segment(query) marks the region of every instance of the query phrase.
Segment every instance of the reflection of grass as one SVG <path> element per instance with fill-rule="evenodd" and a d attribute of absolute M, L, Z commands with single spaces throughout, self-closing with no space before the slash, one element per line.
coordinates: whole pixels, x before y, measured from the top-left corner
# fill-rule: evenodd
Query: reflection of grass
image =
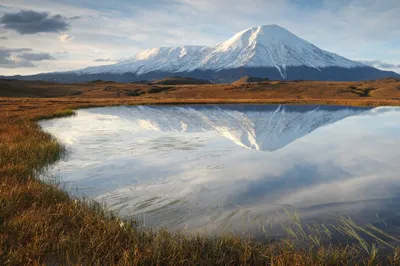
<path fill-rule="evenodd" d="M 115 104 L 124 102 L 81 102 L 59 101 L 55 105 L 49 100 L 38 100 L 26 101 L 22 99 L 14 102 L 3 101 L 0 119 L 0 262 L 7 265 L 40 264 L 55 265 L 152 265 L 267 265 L 344 265 L 353 264 L 372 265 L 376 264 L 391 265 L 400 264 L 399 256 L 398 237 L 394 234 L 387 234 L 375 226 L 360 227 L 347 218 L 340 218 L 338 226 L 305 226 L 296 215 L 292 220 L 292 224 L 284 225 L 290 237 L 269 243 L 256 242 L 230 234 L 217 237 L 209 237 L 185 233 L 171 233 L 164 230 L 154 231 L 139 227 L 136 222 L 123 221 L 97 204 L 75 200 L 55 185 L 45 184 L 38 179 L 38 172 L 63 156 L 64 147 L 51 136 L 41 131 L 35 121 L 39 118 L 59 117 L 74 114 L 71 110 L 79 106 Z M 358 241 L 328 246 L 323 245 L 325 239 L 330 240 L 335 232 Z M 384 256 L 378 247 L 387 251 Z M 264 226 L 263 230 L 268 233 L 268 228 Z"/>

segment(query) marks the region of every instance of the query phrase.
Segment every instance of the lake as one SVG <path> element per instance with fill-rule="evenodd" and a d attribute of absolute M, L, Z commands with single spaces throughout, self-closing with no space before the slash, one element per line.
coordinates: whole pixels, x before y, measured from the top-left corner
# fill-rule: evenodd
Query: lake
<path fill-rule="evenodd" d="M 180 106 L 139 106 L 95 108 L 78 110 L 76 116 L 72 117 L 41 121 L 42 128 L 56 137 L 67 147 L 68 155 L 49 169 L 44 178 L 57 178 L 72 195 L 92 198 L 125 217 L 138 218 L 145 227 L 165 227 L 171 230 L 182 229 L 218 232 L 225 230 L 259 232 L 265 224 L 273 225 L 290 219 L 288 213 L 296 213 L 305 221 L 330 222 L 335 216 L 349 216 L 357 222 L 400 226 L 400 107 L 358 108 L 334 106 L 240 105 L 184 105 Z"/>

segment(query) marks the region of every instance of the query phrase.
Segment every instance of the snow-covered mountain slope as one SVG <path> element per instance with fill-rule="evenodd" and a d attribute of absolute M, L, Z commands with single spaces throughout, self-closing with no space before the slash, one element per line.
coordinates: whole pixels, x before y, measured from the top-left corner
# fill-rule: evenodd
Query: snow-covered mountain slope
<path fill-rule="evenodd" d="M 123 108 L 107 109 L 108 115 L 115 115 L 133 123 L 138 126 L 144 129 L 159 131 L 202 132 L 206 131 L 213 132 L 228 139 L 240 146 L 251 149 L 263 151 L 274 151 L 282 148 L 299 138 L 304 136 L 322 126 L 334 123 L 344 118 L 358 114 L 368 110 L 359 108 L 343 108 L 335 110 L 334 107 L 299 107 L 293 106 L 265 107 L 259 106 L 243 108 L 227 107 L 222 108 L 218 107 L 212 108 L 194 107 L 173 107 L 151 106 L 141 106 L 134 108 Z"/>
<path fill-rule="evenodd" d="M 347 59 L 336 54 L 325 51 L 300 38 L 283 28 L 276 25 L 267 25 L 248 29 L 238 33 L 228 40 L 213 46 L 187 46 L 171 48 L 167 47 L 155 48 L 143 51 L 130 58 L 114 64 L 87 68 L 79 70 L 63 72 L 44 73 L 27 76 L 18 76 L 4 77 L 26 80 L 37 80 L 61 82 L 82 82 L 100 79 L 126 83 L 142 80 L 155 80 L 173 76 L 189 77 L 206 80 L 215 83 L 231 83 L 245 76 L 262 78 L 266 77 L 273 80 L 296 80 L 353 81 L 371 80 L 389 77 L 400 78 L 400 74 L 390 71 L 384 71 Z"/>
<path fill-rule="evenodd" d="M 366 66 L 361 63 L 352 61 L 335 54 L 323 50 L 300 38 L 283 28 L 276 25 L 266 25 L 248 29 L 238 33 L 228 40 L 212 47 L 196 46 L 188 46 L 172 48 L 156 48 L 143 51 L 131 58 L 120 62 L 116 64 L 96 67 L 90 67 L 76 72 L 82 74 L 112 73 L 117 74 L 122 74 L 128 72 L 139 75 L 155 71 L 174 73 L 187 72 L 198 70 L 214 70 L 214 71 L 244 67 L 254 68 L 255 67 L 268 67 L 276 68 L 279 72 L 282 78 L 286 78 L 286 71 L 287 67 L 296 67 L 303 66 L 317 69 L 329 67 L 354 68 Z"/>

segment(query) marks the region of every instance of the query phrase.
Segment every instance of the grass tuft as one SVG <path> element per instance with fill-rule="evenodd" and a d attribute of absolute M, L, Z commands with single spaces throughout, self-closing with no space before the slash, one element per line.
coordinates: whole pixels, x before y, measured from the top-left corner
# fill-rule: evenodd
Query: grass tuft
<path fill-rule="evenodd" d="M 53 113 L 47 114 L 40 116 L 34 118 L 37 120 L 41 120 L 52 119 L 56 118 L 67 117 L 76 115 L 75 111 L 74 111 L 70 109 L 65 109 L 67 110 L 60 111 Z"/>

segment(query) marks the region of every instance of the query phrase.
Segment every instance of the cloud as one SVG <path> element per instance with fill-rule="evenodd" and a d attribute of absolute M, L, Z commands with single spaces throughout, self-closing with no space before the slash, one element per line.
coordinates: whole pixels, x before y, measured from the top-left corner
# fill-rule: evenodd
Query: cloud
<path fill-rule="evenodd" d="M 2 36 L 1 35 L 0 40 L 8 40 L 8 38 L 4 36 Z"/>
<path fill-rule="evenodd" d="M 94 62 L 107 62 L 114 61 L 108 58 L 104 59 L 99 58 L 101 59 L 95 59 Z"/>
<path fill-rule="evenodd" d="M 365 60 L 367 61 L 360 61 L 360 62 L 369 66 L 376 67 L 376 68 L 393 69 L 400 68 L 400 64 L 396 64 L 388 63 L 378 60 L 369 60 L 371 61 Z"/>
<path fill-rule="evenodd" d="M 16 53 L 23 52 L 32 51 L 32 49 L 30 48 L 8 48 L 0 47 L 0 51 L 2 51 L 10 53 Z"/>
<path fill-rule="evenodd" d="M 82 18 L 81 16 L 72 16 L 74 17 L 70 17 L 67 19 L 72 20 L 78 20 Z"/>
<path fill-rule="evenodd" d="M 37 61 L 47 60 L 51 60 L 55 59 L 48 53 L 25 53 L 21 55 L 20 54 L 19 58 L 31 61 Z"/>
<path fill-rule="evenodd" d="M 73 39 L 73 36 L 71 36 L 65 33 L 64 33 L 59 36 L 59 40 L 64 43 L 65 42 L 67 42 Z"/>
<path fill-rule="evenodd" d="M 44 33 L 61 32 L 66 31 L 70 26 L 66 18 L 59 14 L 57 15 L 51 16 L 47 13 L 43 12 L 37 12 L 29 10 L 23 10 L 17 13 L 5 13 L 0 20 L 0 24 L 2 24 L 5 29 L 9 29 L 14 30 L 21 34 L 29 34 Z"/>
<path fill-rule="evenodd" d="M 26 51 L 30 51 L 32 49 L 28 48 L 14 49 L 0 48 L 0 68 L 4 68 L 11 69 L 27 67 L 35 67 L 35 65 L 31 62 L 27 60 L 13 56 L 13 53 L 17 53 Z"/>
<path fill-rule="evenodd" d="M 23 68 L 28 68 L 37 67 L 32 62 L 47 60 L 53 60 L 54 58 L 48 53 L 33 53 L 31 48 L 15 48 L 13 49 L 0 47 L 0 68 L 10 69 Z"/>

